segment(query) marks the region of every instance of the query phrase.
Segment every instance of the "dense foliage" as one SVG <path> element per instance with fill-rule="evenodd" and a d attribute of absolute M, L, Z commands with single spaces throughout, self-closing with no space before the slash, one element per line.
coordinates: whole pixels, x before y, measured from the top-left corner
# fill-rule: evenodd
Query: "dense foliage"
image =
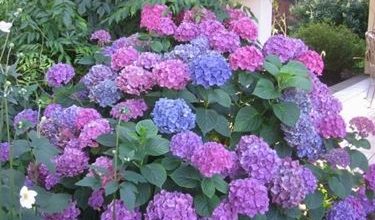
<path fill-rule="evenodd" d="M 1 101 L 0 188 L 0 216 L 9 219 L 131 219 L 163 220 L 226 219 L 364 219 L 374 211 L 375 167 L 369 166 L 366 157 L 360 152 L 360 148 L 370 148 L 367 136 L 375 134 L 375 127 L 372 121 L 363 117 L 353 118 L 348 130 L 341 115 L 341 103 L 330 94 L 328 87 L 319 80 L 324 68 L 322 57 L 298 39 L 278 35 L 270 38 L 262 48 L 256 43 L 257 33 L 256 22 L 239 9 L 223 8 L 214 12 L 202 7 L 197 7 L 175 14 L 164 4 L 146 5 L 140 14 L 140 32 L 113 40 L 106 30 L 95 31 L 89 39 L 97 42 L 95 56 L 85 58 L 87 64 L 93 64 L 83 77 L 68 63 L 54 63 L 45 73 L 45 82 L 50 88 L 42 93 L 36 92 L 37 84 L 25 86 L 19 83 L 18 63 L 1 65 Z M 14 46 L 6 40 L 4 51 L 11 51 Z"/>

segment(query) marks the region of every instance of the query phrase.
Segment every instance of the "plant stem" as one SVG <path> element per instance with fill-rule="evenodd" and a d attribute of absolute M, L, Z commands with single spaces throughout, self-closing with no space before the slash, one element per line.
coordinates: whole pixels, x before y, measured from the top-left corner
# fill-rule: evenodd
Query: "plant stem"
<path fill-rule="evenodd" d="M 118 128 L 121 122 L 121 115 L 116 126 L 116 144 L 114 156 L 115 163 L 114 174 L 114 180 L 115 182 L 119 181 L 117 179 L 118 162 L 119 148 L 119 135 Z M 116 194 L 114 194 L 113 207 L 113 212 L 112 219 L 115 220 L 116 220 L 116 208 L 115 204 Z"/>

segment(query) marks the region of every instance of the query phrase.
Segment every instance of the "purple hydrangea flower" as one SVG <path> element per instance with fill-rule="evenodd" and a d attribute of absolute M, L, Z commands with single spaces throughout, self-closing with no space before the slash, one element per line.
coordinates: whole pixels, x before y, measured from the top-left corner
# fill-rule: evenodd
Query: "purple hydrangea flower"
<path fill-rule="evenodd" d="M 200 7 L 196 7 L 189 10 L 185 10 L 183 14 L 183 22 L 193 22 L 197 23 L 206 21 L 207 20 L 215 20 L 217 19 L 215 13 L 205 8 Z"/>
<path fill-rule="evenodd" d="M 328 212 L 326 216 L 327 220 L 344 220 L 342 219 L 349 220 L 364 220 L 366 219 L 365 214 L 362 206 L 362 210 L 359 203 L 355 204 L 354 203 L 353 198 L 349 197 L 344 200 L 338 202 L 333 205 Z"/>
<path fill-rule="evenodd" d="M 9 150 L 10 146 L 9 143 L 5 142 L 1 143 L 0 144 L 0 162 L 5 162 L 9 160 Z"/>
<path fill-rule="evenodd" d="M 100 209 L 103 205 L 104 201 L 104 190 L 102 189 L 97 189 L 99 190 L 94 190 L 88 200 L 88 205 L 92 207 L 93 209 L 100 210 Z"/>
<path fill-rule="evenodd" d="M 43 219 L 46 220 L 78 220 L 79 214 L 80 216 L 80 211 L 78 207 L 77 206 L 76 202 L 70 202 L 68 206 L 61 212 L 60 213 L 46 214 L 43 215 Z"/>
<path fill-rule="evenodd" d="M 59 175 L 67 177 L 73 177 L 83 173 L 88 167 L 88 161 L 89 159 L 85 152 L 84 152 L 79 149 L 71 148 L 65 148 L 63 154 L 58 156 L 55 160 L 56 166 L 56 171 Z"/>
<path fill-rule="evenodd" d="M 81 129 L 87 124 L 94 120 L 102 118 L 99 112 L 93 108 L 81 108 L 78 112 L 77 114 L 75 123 L 77 128 L 80 129 Z"/>
<path fill-rule="evenodd" d="M 235 70 L 239 69 L 253 72 L 263 66 L 263 60 L 264 58 L 262 52 L 255 47 L 253 46 L 244 46 L 246 47 L 241 47 L 235 50 L 229 57 L 229 62 L 232 69 Z"/>
<path fill-rule="evenodd" d="M 114 178 L 114 174 L 113 163 L 111 159 L 111 158 L 105 156 L 101 156 L 97 158 L 94 163 L 92 163 L 89 169 L 87 176 L 93 176 L 98 175 L 101 179 L 102 185 L 103 187 Z"/>
<path fill-rule="evenodd" d="M 114 119 L 120 119 L 123 121 L 129 121 L 133 119 L 136 119 L 143 116 L 145 112 L 148 108 L 144 100 L 142 99 L 129 99 L 127 100 L 119 103 L 115 105 L 112 109 L 110 113 Z"/>
<path fill-rule="evenodd" d="M 202 21 L 199 25 L 199 28 L 202 35 L 208 38 L 211 38 L 216 32 L 221 31 L 226 31 L 226 30 L 223 24 L 220 22 L 216 20 L 204 20 L 206 21 Z"/>
<path fill-rule="evenodd" d="M 49 86 L 54 87 L 60 87 L 69 83 L 74 76 L 75 74 L 74 68 L 71 65 L 67 64 L 59 63 L 51 66 L 48 70 L 46 74 L 46 79 Z"/>
<path fill-rule="evenodd" d="M 230 78 L 232 74 L 231 70 L 229 66 L 224 57 L 219 54 L 215 53 L 208 53 L 210 54 L 205 54 L 197 57 L 190 62 L 189 65 L 191 77 L 195 85 L 201 85 L 206 88 L 210 87 L 215 85 L 220 86 L 224 85 Z"/>
<path fill-rule="evenodd" d="M 308 194 L 311 193 L 312 193 L 316 190 L 317 186 L 317 179 L 314 175 L 311 170 L 307 168 L 303 168 L 303 174 L 302 174 L 305 184 L 306 189 Z"/>
<path fill-rule="evenodd" d="M 145 220 L 169 220 L 173 219 L 184 220 L 198 220 L 197 215 L 193 207 L 193 198 L 188 194 L 177 192 L 168 192 L 163 190 L 154 196 L 153 200 L 149 202 L 145 215 Z"/>
<path fill-rule="evenodd" d="M 211 37 L 209 37 L 210 42 L 210 46 L 216 50 L 222 53 L 235 51 L 236 49 L 240 47 L 240 40 L 239 36 L 235 33 L 231 31 L 224 30 L 220 30 L 214 32 Z"/>
<path fill-rule="evenodd" d="M 136 46 L 134 45 L 133 45 L 130 39 L 126 37 L 121 37 L 113 42 L 111 46 L 106 46 L 108 47 L 103 48 L 102 53 L 106 56 L 110 57 L 111 56 L 119 49 L 125 47 Z"/>
<path fill-rule="evenodd" d="M 209 220 L 238 220 L 238 216 L 236 211 L 234 210 L 232 206 L 229 202 L 228 199 L 226 199 L 222 201 L 214 210 L 211 217 L 210 216 Z"/>
<path fill-rule="evenodd" d="M 97 147 L 99 145 L 94 141 L 101 135 L 108 134 L 111 130 L 110 124 L 109 124 L 108 120 L 104 119 L 97 119 L 90 122 L 83 127 L 81 132 L 79 136 L 80 147 L 83 148 L 87 146 L 93 147 Z"/>
<path fill-rule="evenodd" d="M 264 183 L 268 183 L 274 176 L 277 172 L 280 164 L 280 159 L 277 154 L 275 150 L 271 149 L 267 143 L 263 139 L 258 137 L 254 135 L 249 135 L 241 137 L 240 141 L 237 145 L 237 149 L 236 149 L 240 164 L 243 169 L 248 172 L 249 176 L 260 181 Z"/>
<path fill-rule="evenodd" d="M 289 158 L 282 159 L 282 163 L 279 170 L 279 171 L 273 179 L 271 183 L 270 191 L 272 199 L 272 202 L 277 204 L 285 208 L 292 208 L 298 205 L 303 201 L 307 194 L 311 192 L 311 190 L 316 188 L 316 184 L 317 180 L 313 178 L 313 176 L 309 174 L 309 177 L 306 178 L 304 177 L 307 173 L 303 166 L 300 165 L 298 161 L 293 161 Z"/>
<path fill-rule="evenodd" d="M 349 165 L 350 163 L 350 156 L 348 153 L 345 149 L 337 148 L 331 150 L 322 157 L 333 167 L 338 166 L 345 167 Z"/>
<path fill-rule="evenodd" d="M 300 40 L 282 35 L 275 35 L 268 39 L 263 48 L 263 54 L 266 56 L 271 55 L 275 55 L 279 57 L 282 62 L 286 62 L 297 57 L 304 52 L 308 50 L 307 46 Z"/>
<path fill-rule="evenodd" d="M 242 17 L 242 18 L 234 20 L 231 20 L 229 23 L 229 30 L 232 31 L 238 35 L 243 39 L 250 41 L 254 41 L 257 39 L 258 35 L 258 29 L 257 25 L 253 20 L 248 17 Z"/>
<path fill-rule="evenodd" d="M 173 59 L 179 59 L 187 63 L 189 62 L 198 56 L 205 53 L 207 50 L 195 45 L 191 44 L 182 44 L 175 46 L 175 47 L 171 52 L 164 54 L 164 59 L 168 60 Z"/>
<path fill-rule="evenodd" d="M 113 80 L 116 78 L 116 74 L 114 73 L 110 67 L 103 65 L 99 64 L 91 67 L 89 71 L 82 79 L 83 84 L 89 89 L 96 85 L 105 80 Z"/>
<path fill-rule="evenodd" d="M 227 150 L 225 146 L 219 143 L 213 142 L 207 142 L 201 147 L 195 150 L 191 158 L 191 163 L 206 177 L 211 177 L 216 174 L 223 174 L 234 166 L 234 160 L 233 156 L 229 150 Z"/>
<path fill-rule="evenodd" d="M 155 84 L 154 77 L 152 73 L 152 72 L 146 70 L 141 67 L 140 67 L 133 65 L 129 65 L 131 66 L 126 66 L 120 73 L 118 77 L 116 79 L 116 84 L 120 90 L 127 94 L 138 95 L 152 88 Z"/>
<path fill-rule="evenodd" d="M 110 33 L 105 30 L 101 30 L 103 29 L 99 30 L 98 30 L 93 33 L 92 34 L 90 38 L 91 41 L 97 41 L 99 45 L 103 45 L 107 43 L 110 43 L 111 39 L 111 37 Z"/>
<path fill-rule="evenodd" d="M 17 114 L 14 118 L 14 122 L 13 124 L 15 128 L 22 128 L 23 126 L 23 122 L 27 122 L 31 124 L 30 125 L 31 127 L 35 127 L 37 125 L 38 121 L 38 112 L 31 109 L 25 109 Z"/>
<path fill-rule="evenodd" d="M 137 210 L 132 210 L 134 211 L 129 210 L 121 200 L 114 200 L 109 204 L 107 208 L 101 215 L 101 220 L 114 220 L 112 219 L 121 220 L 140 220 L 143 218 L 142 217 L 141 213 Z M 113 209 L 115 209 L 115 213 L 114 211 Z M 115 216 L 112 215 L 114 214 Z"/>
<path fill-rule="evenodd" d="M 171 89 L 178 90 L 184 89 L 190 79 L 190 76 L 188 71 L 188 67 L 186 64 L 179 60 L 175 59 L 171 60 L 166 60 L 156 65 L 152 72 L 157 82 L 158 86 L 165 88 Z"/>
<path fill-rule="evenodd" d="M 335 114 L 331 114 L 333 115 L 327 115 L 324 119 L 323 117 L 317 125 L 317 129 L 321 135 L 325 138 L 344 138 L 346 135 L 346 125 L 344 120 L 341 115 Z"/>
<path fill-rule="evenodd" d="M 56 104 L 52 103 L 53 104 L 49 104 L 45 109 L 43 115 L 44 116 L 48 118 L 52 118 L 57 117 L 60 115 L 63 110 L 63 108 L 60 104 Z"/>
<path fill-rule="evenodd" d="M 89 92 L 89 96 L 90 100 L 95 102 L 97 103 L 102 107 L 110 106 L 114 104 L 118 101 L 119 101 L 121 97 L 120 92 L 114 80 L 105 80 L 92 87 Z"/>
<path fill-rule="evenodd" d="M 250 217 L 253 217 L 258 214 L 264 214 L 268 211 L 269 207 L 269 201 L 267 189 L 262 183 L 255 179 L 248 178 L 246 179 L 239 179 L 232 181 L 229 185 L 229 191 L 228 200 L 234 211 L 240 214 L 246 215 Z"/>
<path fill-rule="evenodd" d="M 120 70 L 125 67 L 134 63 L 138 58 L 138 52 L 132 47 L 122 47 L 114 52 L 111 58 L 111 67 L 112 69 L 117 71 Z"/>
<path fill-rule="evenodd" d="M 142 52 L 144 53 L 140 53 L 137 60 L 135 64 L 138 66 L 142 67 L 145 69 L 150 70 L 157 64 L 162 60 L 162 58 L 159 54 L 148 52 Z"/>
<path fill-rule="evenodd" d="M 60 178 L 59 176 L 55 174 L 50 172 L 48 168 L 45 164 L 39 164 L 37 165 L 33 163 L 30 163 L 27 169 L 27 178 L 31 181 L 37 184 L 39 184 L 43 186 L 48 190 L 49 190 L 60 182 Z"/>
<path fill-rule="evenodd" d="M 203 36 L 200 36 L 196 38 L 191 41 L 190 44 L 194 46 L 199 48 L 202 51 L 208 51 L 210 48 L 209 44 L 209 40 L 208 38 Z"/>
<path fill-rule="evenodd" d="M 182 22 L 178 27 L 175 32 L 174 36 L 177 41 L 183 42 L 190 41 L 196 38 L 200 33 L 199 26 L 196 24 L 192 22 Z"/>
<path fill-rule="evenodd" d="M 367 184 L 370 189 L 375 190 L 375 164 L 371 164 L 368 169 L 364 175 L 364 179 L 365 179 Z"/>
<path fill-rule="evenodd" d="M 356 117 L 352 118 L 349 122 L 351 128 L 357 132 L 358 132 L 361 137 L 368 137 L 370 134 L 373 135 L 375 134 L 375 126 L 374 122 L 370 119 L 362 116 L 363 117 Z"/>
<path fill-rule="evenodd" d="M 190 161 L 194 151 L 201 147 L 203 144 L 202 138 L 195 133 L 191 131 L 185 131 L 175 134 L 172 138 L 170 144 L 170 149 L 173 155 L 185 160 Z"/>
<path fill-rule="evenodd" d="M 173 21 L 172 18 L 168 17 L 162 17 L 158 26 L 154 32 L 160 36 L 167 36 L 174 35 L 175 31 L 177 28 L 177 27 Z"/>
<path fill-rule="evenodd" d="M 189 107 L 183 99 L 174 99 L 160 98 L 155 104 L 154 108 L 151 114 L 154 122 L 159 129 L 160 132 L 170 134 L 184 131 L 189 130 L 195 127 L 196 116 Z"/>

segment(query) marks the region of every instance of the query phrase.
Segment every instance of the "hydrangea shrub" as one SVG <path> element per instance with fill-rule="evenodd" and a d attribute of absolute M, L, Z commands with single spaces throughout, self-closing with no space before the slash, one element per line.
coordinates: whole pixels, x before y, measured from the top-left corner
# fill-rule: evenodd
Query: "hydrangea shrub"
<path fill-rule="evenodd" d="M 62 219 L 189 220 L 199 219 L 218 220 L 259 219 L 326 219 L 331 220 L 364 219 L 375 211 L 375 168 L 359 150 L 371 148 L 367 137 L 375 134 L 374 121 L 364 117 L 355 117 L 347 126 L 341 115 L 341 103 L 330 94 L 328 87 L 319 80 L 324 64 L 319 54 L 311 50 L 300 40 L 285 36 L 274 35 L 262 46 L 257 43 L 258 30 L 255 20 L 239 9 L 221 8 L 221 14 L 202 8 L 187 9 L 177 16 L 165 5 L 144 5 L 141 13 L 140 32 L 111 41 L 111 35 L 105 29 L 94 32 L 90 39 L 101 47 L 99 53 L 107 58 L 91 67 L 83 77 L 76 75 L 72 65 L 58 63 L 46 71 L 46 80 L 51 89 L 53 100 L 48 106 L 38 105 L 38 108 L 21 110 L 12 120 L 15 135 L 0 144 L 1 178 L 1 193 L 7 194 L 12 202 L 1 204 L 1 214 L 21 217 L 34 216 L 41 219 Z M 37 192 L 34 211 L 19 207 L 15 192 L 24 185 Z"/>

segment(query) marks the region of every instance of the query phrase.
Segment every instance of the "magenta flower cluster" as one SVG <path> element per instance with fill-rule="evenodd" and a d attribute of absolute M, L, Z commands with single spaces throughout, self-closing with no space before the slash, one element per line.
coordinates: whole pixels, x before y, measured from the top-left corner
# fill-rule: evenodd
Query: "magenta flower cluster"
<path fill-rule="evenodd" d="M 229 57 L 229 61 L 230 65 L 233 70 L 238 70 L 238 69 L 242 70 L 246 70 L 252 72 L 253 72 L 263 66 L 263 62 L 264 58 L 261 51 L 256 48 L 257 47 L 251 46 L 247 46 L 236 49 Z"/>
<path fill-rule="evenodd" d="M 137 66 L 133 65 L 129 65 L 122 69 L 119 75 L 116 79 L 116 84 L 119 89 L 125 93 L 135 95 L 140 95 L 141 93 L 151 89 L 154 85 L 155 84 L 154 79 L 153 73 L 149 71 Z"/>
<path fill-rule="evenodd" d="M 335 114 L 333 115 L 328 115 L 320 121 L 317 125 L 317 127 L 321 135 L 325 138 L 344 138 L 346 135 L 346 127 L 345 122 L 341 115 Z"/>
<path fill-rule="evenodd" d="M 319 76 L 322 75 L 324 67 L 324 63 L 322 57 L 317 52 L 310 50 L 308 50 L 299 55 L 296 59 L 297 60 L 301 62 L 307 67 L 310 72 L 315 74 Z"/>
<path fill-rule="evenodd" d="M 188 65 L 183 62 L 179 60 L 167 60 L 161 62 L 154 67 L 153 71 L 153 75 L 156 80 L 157 84 L 161 87 L 175 90 L 179 90 L 184 89 L 190 79 L 190 75 L 188 71 Z"/>
<path fill-rule="evenodd" d="M 170 150 L 173 155 L 187 161 L 190 161 L 193 155 L 196 150 L 202 147 L 203 143 L 202 138 L 198 135 L 195 133 L 191 131 L 185 131 L 176 134 L 171 138 L 170 145 Z"/>
<path fill-rule="evenodd" d="M 97 41 L 99 45 L 104 45 L 111 42 L 111 37 L 110 33 L 105 30 L 101 29 L 96 31 L 91 34 L 90 40 L 95 41 Z"/>
<path fill-rule="evenodd" d="M 106 210 L 101 214 L 101 220 L 111 220 L 115 219 L 128 220 L 141 220 L 142 218 L 142 214 L 137 210 L 129 210 L 125 205 L 122 200 L 118 200 L 116 199 L 111 202 L 108 206 Z"/>
<path fill-rule="evenodd" d="M 350 120 L 349 123 L 350 127 L 355 131 L 362 137 L 367 137 L 370 135 L 375 135 L 375 125 L 373 121 L 373 120 L 363 116 L 358 116 L 360 117 L 355 117 Z"/>
<path fill-rule="evenodd" d="M 127 100 L 119 103 L 114 106 L 113 107 L 110 113 L 113 118 L 124 121 L 128 121 L 142 117 L 148 108 L 144 100 L 142 99 L 129 99 Z"/>

